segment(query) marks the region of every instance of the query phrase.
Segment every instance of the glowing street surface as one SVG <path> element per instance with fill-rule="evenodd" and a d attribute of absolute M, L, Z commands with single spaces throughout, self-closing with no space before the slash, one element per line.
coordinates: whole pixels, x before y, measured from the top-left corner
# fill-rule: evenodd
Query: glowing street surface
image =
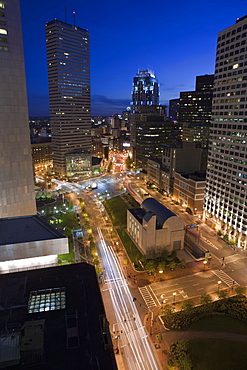
<path fill-rule="evenodd" d="M 124 353 L 124 359 L 129 370 L 154 370 L 159 369 L 150 346 L 147 332 L 140 319 L 138 312 L 134 303 L 120 265 L 118 260 L 111 246 L 107 246 L 100 228 L 98 226 L 99 242 L 99 248 L 98 248 L 104 270 L 104 281 L 110 293 L 116 319 L 115 330 L 118 336 L 119 347 Z"/>

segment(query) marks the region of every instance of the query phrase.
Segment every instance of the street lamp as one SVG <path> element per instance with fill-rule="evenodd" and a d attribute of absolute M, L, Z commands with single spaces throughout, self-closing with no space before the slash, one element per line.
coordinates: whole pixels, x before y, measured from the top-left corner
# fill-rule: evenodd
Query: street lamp
<path fill-rule="evenodd" d="M 206 260 L 203 261 L 204 267 L 203 271 L 205 271 L 206 266 L 207 262 Z"/>
<path fill-rule="evenodd" d="M 160 278 L 160 282 L 161 280 L 161 275 L 163 272 L 163 270 L 159 270 Z"/>
<path fill-rule="evenodd" d="M 175 306 L 175 301 L 176 293 L 175 291 L 173 294 L 173 303 Z"/>
<path fill-rule="evenodd" d="M 220 289 L 221 281 L 218 281 L 218 292 Z"/>

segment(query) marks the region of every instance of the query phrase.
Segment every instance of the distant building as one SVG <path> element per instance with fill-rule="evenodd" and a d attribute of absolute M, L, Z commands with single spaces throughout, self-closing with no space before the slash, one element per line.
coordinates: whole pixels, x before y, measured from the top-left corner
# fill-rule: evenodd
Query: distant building
<path fill-rule="evenodd" d="M 173 120 L 177 121 L 179 117 L 180 100 L 179 98 L 177 99 L 175 99 L 169 100 L 169 118 Z"/>
<path fill-rule="evenodd" d="M 76 174 L 83 175 L 83 167 L 79 164 L 78 168 L 74 167 L 75 162 L 69 164 L 69 158 L 66 159 L 67 154 L 75 151 L 79 151 L 87 153 L 91 150 L 91 118 L 90 95 L 90 62 L 89 58 L 90 48 L 88 31 L 77 26 L 73 25 L 58 20 L 54 20 L 46 23 L 46 36 L 47 56 L 49 95 L 50 105 L 50 115 L 52 132 L 53 158 L 54 171 L 62 175 L 71 176 Z M 73 166 L 73 174 L 71 169 Z"/>
<path fill-rule="evenodd" d="M 198 141 L 202 143 L 203 150 L 201 159 L 202 159 L 201 169 L 206 171 L 208 145 L 210 132 L 212 109 L 212 105 L 214 82 L 214 75 L 196 76 L 196 87 L 195 91 L 183 92 L 180 93 L 179 112 L 179 124 L 182 128 L 182 141 Z"/>
<path fill-rule="evenodd" d="M 247 66 L 247 15 L 237 19 L 235 24 L 221 31 L 218 35 L 215 70 L 215 87 L 212 111 L 212 124 L 210 136 L 207 174 L 204 211 L 205 220 L 213 229 L 220 230 L 236 243 L 238 247 L 247 248 L 247 195 L 246 191 L 247 185 L 247 105 Z"/>
<path fill-rule="evenodd" d="M 135 107 L 131 116 L 130 131 L 131 129 L 130 143 L 132 154 L 137 167 L 147 170 L 147 163 L 149 158 L 161 158 L 164 143 L 171 143 L 175 141 L 177 137 L 176 125 L 170 120 L 166 118 L 166 106 L 160 106 L 143 106 Z"/>
<path fill-rule="evenodd" d="M 127 210 L 127 231 L 142 253 L 148 257 L 151 257 L 153 252 L 161 256 L 162 251 L 166 250 L 170 253 L 174 250 L 184 249 L 184 224 L 183 220 L 153 198 L 148 198 L 142 202 L 141 208 Z"/>
<path fill-rule="evenodd" d="M 205 190 L 206 178 L 206 171 L 196 171 L 192 173 L 183 173 L 185 172 L 180 173 L 176 172 L 174 179 L 174 187 L 173 194 L 174 200 L 178 202 L 182 206 L 190 209 L 193 214 L 197 215 L 202 216 L 203 212 L 204 194 Z"/>
<path fill-rule="evenodd" d="M 53 163 L 52 148 L 51 139 L 46 137 L 36 137 L 31 140 L 32 156 L 34 170 L 51 168 Z"/>
<path fill-rule="evenodd" d="M 148 105 L 159 105 L 159 88 L 158 81 L 155 76 L 153 71 L 148 69 L 149 70 L 138 70 L 138 72 L 134 78 L 133 85 L 132 96 L 132 100 L 131 105 L 135 106 Z"/>

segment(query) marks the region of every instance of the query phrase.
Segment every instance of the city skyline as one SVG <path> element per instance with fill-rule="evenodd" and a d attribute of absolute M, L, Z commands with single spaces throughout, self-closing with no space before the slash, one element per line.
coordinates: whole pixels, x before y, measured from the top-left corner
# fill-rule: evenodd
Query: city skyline
<path fill-rule="evenodd" d="M 243 17 L 246 13 L 246 7 L 241 0 L 235 2 L 225 1 L 199 3 L 193 0 L 189 4 L 179 1 L 168 5 L 160 1 L 153 2 L 151 9 L 150 3 L 137 1 L 133 3 L 129 1 L 125 2 L 124 6 L 118 1 L 104 3 L 98 0 L 81 4 L 78 0 L 69 2 L 56 0 L 45 0 L 41 3 L 35 3 L 28 0 L 21 0 L 21 5 L 29 110 L 29 116 L 49 115 L 48 90 L 45 42 L 45 23 L 56 18 L 89 30 L 91 37 L 91 75 L 92 115 L 110 115 L 118 113 L 130 105 L 133 78 L 139 69 L 153 69 L 160 85 L 160 104 L 167 104 L 169 100 L 179 97 L 180 91 L 194 90 L 195 76 L 214 73 L 216 43 L 218 32 L 234 23 L 237 17 Z"/>

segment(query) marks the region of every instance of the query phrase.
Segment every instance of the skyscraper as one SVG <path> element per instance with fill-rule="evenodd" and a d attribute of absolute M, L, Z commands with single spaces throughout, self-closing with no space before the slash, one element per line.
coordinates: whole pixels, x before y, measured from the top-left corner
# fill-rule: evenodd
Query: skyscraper
<path fill-rule="evenodd" d="M 1 75 L 0 90 L 0 105 L 1 109 L 0 120 L 0 218 L 32 215 L 36 214 L 36 206 L 34 188 L 33 173 L 29 130 L 25 73 L 21 24 L 19 0 L 6 0 L 0 2 L 0 71 Z"/>
<path fill-rule="evenodd" d="M 223 31 L 219 32 L 218 36 L 215 71 L 215 89 L 212 107 L 212 126 L 210 134 L 210 142 L 208 160 L 208 165 L 204 211 L 206 222 L 217 230 L 220 230 L 240 246 L 246 248 L 247 244 L 247 131 L 247 22 L 247 16 L 236 20 L 236 23 Z"/>
<path fill-rule="evenodd" d="M 79 27 L 57 20 L 46 23 L 46 36 L 47 54 L 50 113 L 51 120 L 54 170 L 59 174 L 72 176 L 74 174 L 90 170 L 91 164 L 90 152 L 91 148 L 91 118 L 90 95 L 90 60 L 89 55 L 90 51 L 89 36 L 89 32 Z"/>
<path fill-rule="evenodd" d="M 155 76 L 153 71 L 149 70 L 138 70 L 138 72 L 134 78 L 133 84 L 132 99 L 131 105 L 135 106 L 148 105 L 158 105 L 159 103 L 159 88 L 158 81 Z"/>

